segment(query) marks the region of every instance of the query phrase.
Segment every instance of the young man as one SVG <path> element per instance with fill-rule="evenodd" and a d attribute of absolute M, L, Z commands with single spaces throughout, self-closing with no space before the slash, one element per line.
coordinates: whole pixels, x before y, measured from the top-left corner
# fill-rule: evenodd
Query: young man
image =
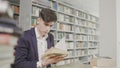
<path fill-rule="evenodd" d="M 16 59 L 15 60 L 16 68 L 37 68 L 46 67 L 50 67 L 50 64 L 59 62 L 59 61 L 63 60 L 63 57 L 55 57 L 51 58 L 47 57 L 46 58 L 42 60 L 41 57 L 45 52 L 48 49 L 54 46 L 54 39 L 53 35 L 49 33 L 50 29 L 54 23 L 55 22 L 57 21 L 57 17 L 54 11 L 51 10 L 46 8 L 43 8 L 40 13 L 39 16 L 40 16 L 37 20 L 37 25 L 36 27 L 24 32 L 24 33 L 23 37 L 20 38 L 18 42 L 18 44 L 15 49 L 16 51 L 16 57 L 15 57 Z"/>

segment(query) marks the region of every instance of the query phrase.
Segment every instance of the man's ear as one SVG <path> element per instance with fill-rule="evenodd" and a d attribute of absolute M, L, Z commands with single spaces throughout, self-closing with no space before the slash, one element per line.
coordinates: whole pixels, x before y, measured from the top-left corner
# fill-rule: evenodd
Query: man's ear
<path fill-rule="evenodd" d="M 41 18 L 37 18 L 36 22 L 38 25 L 41 20 Z"/>
<path fill-rule="evenodd" d="M 37 18 L 37 21 L 40 21 L 41 19 L 42 18 Z"/>

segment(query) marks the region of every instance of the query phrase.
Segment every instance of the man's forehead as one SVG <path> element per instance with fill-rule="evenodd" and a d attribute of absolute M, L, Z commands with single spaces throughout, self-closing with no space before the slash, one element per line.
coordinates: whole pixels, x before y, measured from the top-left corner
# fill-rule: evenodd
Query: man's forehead
<path fill-rule="evenodd" d="M 53 22 L 46 22 L 43 24 L 52 25 L 55 23 Z"/>

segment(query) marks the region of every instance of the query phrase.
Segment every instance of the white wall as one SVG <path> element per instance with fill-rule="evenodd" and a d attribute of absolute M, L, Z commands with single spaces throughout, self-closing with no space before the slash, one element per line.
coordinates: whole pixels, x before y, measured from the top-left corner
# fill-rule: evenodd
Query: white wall
<path fill-rule="evenodd" d="M 100 56 L 106 56 L 114 58 L 116 58 L 116 1 L 114 0 L 100 0 L 100 21 L 99 19 L 100 27 Z"/>
<path fill-rule="evenodd" d="M 120 0 L 116 0 L 116 6 L 117 12 L 116 10 L 117 14 L 116 12 L 117 20 L 117 68 L 120 68 L 120 6 L 119 8 L 120 4 Z"/>

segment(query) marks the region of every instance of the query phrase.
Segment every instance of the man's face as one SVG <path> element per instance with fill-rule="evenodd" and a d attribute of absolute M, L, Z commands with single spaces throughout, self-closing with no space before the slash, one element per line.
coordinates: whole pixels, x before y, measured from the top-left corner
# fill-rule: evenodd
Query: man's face
<path fill-rule="evenodd" d="M 37 29 L 38 29 L 40 34 L 43 36 L 49 33 L 49 32 L 51 28 L 54 23 L 55 22 L 44 22 L 40 17 L 38 20 L 38 25 Z"/>

